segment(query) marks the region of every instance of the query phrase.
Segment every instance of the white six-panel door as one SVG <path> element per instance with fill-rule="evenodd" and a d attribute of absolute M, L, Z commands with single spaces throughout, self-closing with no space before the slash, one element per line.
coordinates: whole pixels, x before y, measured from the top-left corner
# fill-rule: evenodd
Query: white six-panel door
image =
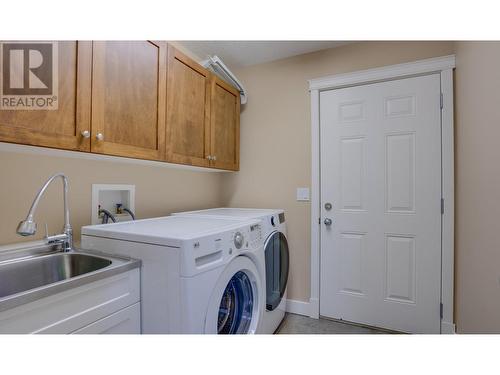
<path fill-rule="evenodd" d="M 321 245 L 320 315 L 405 332 L 422 333 L 440 333 L 441 227 L 441 153 L 440 74 L 422 76 L 320 92 Z"/>

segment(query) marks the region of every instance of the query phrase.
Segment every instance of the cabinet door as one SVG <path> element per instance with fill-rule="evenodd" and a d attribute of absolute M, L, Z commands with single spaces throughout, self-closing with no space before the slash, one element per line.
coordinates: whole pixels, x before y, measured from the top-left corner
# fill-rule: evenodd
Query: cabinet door
<path fill-rule="evenodd" d="M 68 334 L 96 322 L 140 301 L 140 271 L 138 267 L 132 270 L 72 288 L 60 292 L 4 311 L 0 311 L 0 334 Z"/>
<path fill-rule="evenodd" d="M 90 130 L 91 66 L 92 59 L 91 42 L 59 41 L 58 46 L 58 110 L 0 110 L 0 141 L 73 150 L 90 151 L 90 140 L 80 134 L 85 130 Z"/>
<path fill-rule="evenodd" d="M 123 309 L 78 330 L 71 333 L 73 334 L 141 334 L 140 307 L 140 301 L 138 303 Z"/>
<path fill-rule="evenodd" d="M 167 47 L 166 42 L 138 41 L 93 42 L 92 112 L 92 129 L 91 148 L 92 152 L 136 158 L 159 160 L 164 159 L 165 151 L 166 82 Z"/>
<path fill-rule="evenodd" d="M 239 170 L 239 149 L 240 137 L 239 128 L 240 106 L 240 96 L 237 90 L 217 77 L 212 80 L 211 105 L 211 149 L 212 161 L 211 165 L 216 168 L 232 170 Z"/>
<path fill-rule="evenodd" d="M 198 64 L 171 46 L 169 46 L 168 83 L 167 128 L 167 160 L 171 162 L 200 166 L 209 166 L 208 158 L 210 145 L 209 141 L 210 117 L 210 73 Z"/>

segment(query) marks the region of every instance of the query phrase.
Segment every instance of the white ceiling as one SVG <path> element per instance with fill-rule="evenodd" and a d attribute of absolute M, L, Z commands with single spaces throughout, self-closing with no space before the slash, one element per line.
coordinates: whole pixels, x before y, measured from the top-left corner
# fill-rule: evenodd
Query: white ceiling
<path fill-rule="evenodd" d="M 252 65 L 276 60 L 321 50 L 341 46 L 349 42 L 331 41 L 183 41 L 179 43 L 202 59 L 205 59 L 207 55 L 217 55 L 230 67 L 234 68 Z"/>

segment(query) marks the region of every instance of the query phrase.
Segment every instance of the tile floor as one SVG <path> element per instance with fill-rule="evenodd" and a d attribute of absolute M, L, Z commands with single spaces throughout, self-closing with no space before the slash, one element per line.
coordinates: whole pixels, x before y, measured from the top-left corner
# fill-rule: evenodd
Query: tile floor
<path fill-rule="evenodd" d="M 314 319 L 299 315 L 287 313 L 284 320 L 276 333 L 279 334 L 383 334 L 387 332 L 371 328 L 354 325 L 326 319 Z"/>

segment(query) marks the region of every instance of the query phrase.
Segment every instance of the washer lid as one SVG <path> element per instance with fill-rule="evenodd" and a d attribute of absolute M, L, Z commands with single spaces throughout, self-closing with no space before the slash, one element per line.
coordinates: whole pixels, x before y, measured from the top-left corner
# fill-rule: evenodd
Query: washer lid
<path fill-rule="evenodd" d="M 240 228 L 245 225 L 252 225 L 258 223 L 258 221 L 252 220 L 245 222 L 238 220 L 226 218 L 214 218 L 216 217 L 205 218 L 193 216 L 169 216 L 163 217 L 124 222 L 89 226 L 82 227 L 82 235 L 86 235 L 153 244 L 172 247 L 181 247 L 183 241 L 190 240 L 213 234 L 229 231 Z"/>
<path fill-rule="evenodd" d="M 215 209 L 210 209 L 195 211 L 191 211 L 174 213 L 173 215 L 197 215 L 221 217 L 225 217 L 245 219 L 254 218 L 260 218 L 271 215 L 283 213 L 285 211 L 281 209 L 262 209 L 240 208 L 213 208 Z"/>

